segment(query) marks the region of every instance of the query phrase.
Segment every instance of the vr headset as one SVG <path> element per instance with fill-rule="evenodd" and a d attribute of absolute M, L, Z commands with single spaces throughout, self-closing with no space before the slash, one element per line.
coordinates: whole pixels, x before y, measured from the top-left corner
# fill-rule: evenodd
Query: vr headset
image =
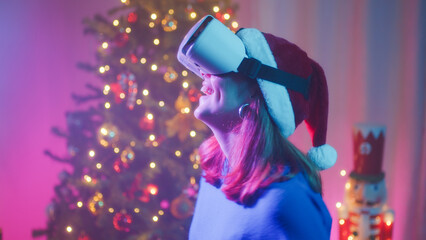
<path fill-rule="evenodd" d="M 201 72 L 209 74 L 216 75 L 232 72 L 240 73 L 252 79 L 258 78 L 276 83 L 284 86 L 288 89 L 299 92 L 307 99 L 308 97 L 310 78 L 306 79 L 263 64 L 258 60 L 254 58 L 250 58 L 246 55 L 245 46 L 241 39 L 223 24 L 212 16 L 207 15 L 194 25 L 186 35 L 180 45 L 177 58 L 184 66 L 201 78 Z"/>

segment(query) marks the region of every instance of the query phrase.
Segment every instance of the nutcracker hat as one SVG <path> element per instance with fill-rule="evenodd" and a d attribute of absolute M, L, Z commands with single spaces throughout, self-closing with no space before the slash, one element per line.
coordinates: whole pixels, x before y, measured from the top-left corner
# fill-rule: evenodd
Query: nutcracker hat
<path fill-rule="evenodd" d="M 258 81 L 270 115 L 284 137 L 288 137 L 293 134 L 297 126 L 304 120 L 311 135 L 313 147 L 308 151 L 308 157 L 322 170 L 333 166 L 337 158 L 337 153 L 330 145 L 326 144 L 326 140 L 328 109 L 328 93 L 326 79 L 323 71 L 319 64 L 308 57 L 306 53 L 297 46 L 282 38 L 253 29 L 241 29 L 235 34 L 219 21 L 211 16 L 206 16 L 191 28 L 180 45 L 178 53 L 178 60 L 186 67 L 197 75 L 201 77 L 201 72 L 212 74 L 221 74 L 231 72 L 238 72 Z"/>

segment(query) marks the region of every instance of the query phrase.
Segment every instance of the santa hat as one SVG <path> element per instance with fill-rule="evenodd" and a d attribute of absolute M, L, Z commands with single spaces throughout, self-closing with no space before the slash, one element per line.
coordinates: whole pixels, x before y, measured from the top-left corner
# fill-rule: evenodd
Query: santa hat
<path fill-rule="evenodd" d="M 326 79 L 323 70 L 320 65 L 308 57 L 306 53 L 297 46 L 282 38 L 277 37 L 271 34 L 263 33 L 256 29 L 246 28 L 238 31 L 236 34 L 244 43 L 248 57 L 254 58 L 258 60 L 263 64 L 273 67 L 306 79 L 310 79 L 310 84 L 307 100 L 302 94 L 289 89 L 281 85 L 259 78 L 257 80 L 267 105 L 269 113 L 285 138 L 293 134 L 297 126 L 304 120 L 310 133 L 313 147 L 308 152 L 308 157 L 322 170 L 329 168 L 335 164 L 337 157 L 335 149 L 326 143 L 327 122 L 328 112 L 328 93 Z"/>

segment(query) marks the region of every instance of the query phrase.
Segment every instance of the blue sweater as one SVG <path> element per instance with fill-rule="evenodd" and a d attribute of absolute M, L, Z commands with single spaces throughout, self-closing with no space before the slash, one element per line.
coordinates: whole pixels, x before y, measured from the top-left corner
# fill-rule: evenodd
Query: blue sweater
<path fill-rule="evenodd" d="M 312 239 L 321 240 L 330 238 L 331 218 L 320 194 L 314 192 L 309 186 L 303 175 L 299 173 L 291 179 L 286 181 L 271 184 L 261 195 L 254 204 L 248 207 L 229 200 L 220 189 L 206 182 L 204 178 L 201 178 L 200 185 L 200 190 L 189 234 L 189 240 L 241 240 L 298 239 L 296 240 Z"/>

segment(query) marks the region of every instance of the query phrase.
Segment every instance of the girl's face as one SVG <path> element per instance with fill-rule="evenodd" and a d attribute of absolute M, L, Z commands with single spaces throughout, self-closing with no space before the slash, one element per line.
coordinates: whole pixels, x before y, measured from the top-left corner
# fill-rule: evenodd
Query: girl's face
<path fill-rule="evenodd" d="M 251 86 L 254 84 L 248 79 L 234 72 L 218 75 L 203 74 L 203 81 L 201 90 L 205 95 L 202 96 L 199 101 L 199 105 L 194 112 L 195 117 L 202 121 L 210 127 L 220 130 L 230 130 L 241 121 L 238 114 L 238 110 L 240 106 L 246 103 L 248 104 L 253 91 Z"/>

